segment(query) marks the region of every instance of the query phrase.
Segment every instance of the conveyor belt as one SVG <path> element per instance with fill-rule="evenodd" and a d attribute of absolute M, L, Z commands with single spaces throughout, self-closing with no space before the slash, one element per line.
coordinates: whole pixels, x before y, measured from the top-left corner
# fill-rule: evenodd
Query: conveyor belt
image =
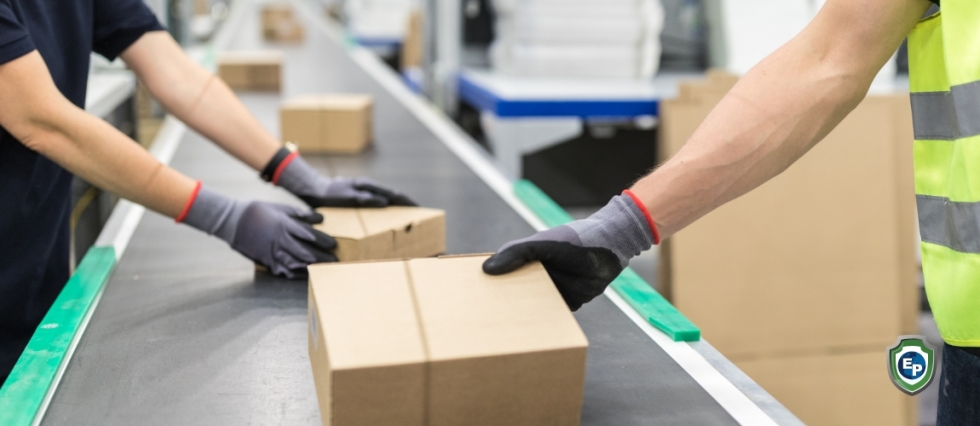
<path fill-rule="evenodd" d="M 47 425 L 174 424 L 238 425 L 243 424 L 321 424 L 307 353 L 306 328 L 306 282 L 285 280 L 254 272 L 251 262 L 229 249 L 224 243 L 154 213 L 146 213 L 138 225 L 63 376 L 42 422 Z M 283 96 L 322 92 L 361 92 L 375 96 L 376 146 L 367 153 L 355 156 L 307 157 L 311 164 L 330 174 L 367 175 L 403 190 L 423 205 L 446 209 L 449 253 L 489 252 L 508 241 L 534 232 L 530 226 L 408 110 L 350 58 L 340 44 L 310 23 L 304 45 L 282 47 L 286 55 Z M 730 414 L 656 342 L 608 298 L 602 296 L 575 314 L 590 341 L 583 420 L 584 425 L 738 424 Z M 258 180 L 257 174 L 193 133 L 185 135 L 170 165 L 218 191 L 236 197 L 300 204 L 295 198 Z M 789 414 L 705 344 L 693 344 L 720 370 L 773 418 L 793 420 Z M 273 134 L 278 134 L 278 94 L 240 94 L 244 102 Z M 233 39 L 232 49 L 250 49 L 266 45 L 259 38 L 257 9 L 245 7 L 245 21 Z"/>

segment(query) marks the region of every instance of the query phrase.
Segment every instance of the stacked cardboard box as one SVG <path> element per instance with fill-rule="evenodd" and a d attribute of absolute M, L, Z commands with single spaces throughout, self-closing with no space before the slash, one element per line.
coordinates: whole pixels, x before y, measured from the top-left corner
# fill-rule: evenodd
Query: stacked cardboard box
<path fill-rule="evenodd" d="M 262 10 L 261 14 L 262 32 L 265 40 L 279 42 L 301 42 L 305 37 L 305 30 L 303 26 L 294 16 L 293 9 L 289 5 L 283 4 L 273 4 L 265 6 Z"/>
<path fill-rule="evenodd" d="M 325 94 L 323 95 L 307 95 L 291 99 L 283 103 L 280 108 L 281 137 L 284 142 L 293 142 L 302 152 L 319 153 L 357 153 L 368 147 L 372 139 L 372 99 L 369 95 Z"/>
<path fill-rule="evenodd" d="M 324 222 L 314 227 L 337 239 L 338 245 L 336 254 L 340 262 L 426 257 L 445 253 L 445 211 L 418 207 L 388 207 L 386 208 L 320 208 L 316 211 L 324 216 Z"/>
<path fill-rule="evenodd" d="M 578 425 L 582 406 L 587 340 L 541 264 L 531 264 L 514 273 L 494 278 L 483 273 L 480 267 L 486 256 L 468 256 L 385 262 L 326 264 L 310 265 L 309 318 L 309 352 L 324 426 L 371 425 L 444 426 L 467 425 Z"/>
<path fill-rule="evenodd" d="M 868 96 L 827 138 L 781 175 L 753 191 L 711 213 L 669 239 L 662 250 L 661 282 L 673 303 L 698 326 L 712 344 L 809 425 L 868 424 L 915 424 L 915 401 L 893 387 L 885 369 L 886 349 L 901 334 L 916 334 L 918 305 L 911 117 L 907 95 Z M 676 153 L 735 81 L 733 77 L 713 72 L 706 81 L 681 86 L 680 98 L 661 103 L 661 151 L 666 157 Z"/>
<path fill-rule="evenodd" d="M 218 76 L 234 90 L 261 91 L 279 91 L 281 86 L 281 79 L 283 55 L 278 51 L 235 51 L 222 53 L 217 60 L 218 68 Z"/>

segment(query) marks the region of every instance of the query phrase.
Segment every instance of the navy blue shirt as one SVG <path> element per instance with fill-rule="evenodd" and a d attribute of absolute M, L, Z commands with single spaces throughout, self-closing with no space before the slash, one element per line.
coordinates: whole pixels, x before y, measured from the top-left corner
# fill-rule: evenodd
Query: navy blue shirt
<path fill-rule="evenodd" d="M 4 381 L 28 341 L 69 277 L 69 227 L 71 174 L 46 158 L 28 149 L 5 130 L 0 127 L 0 385 Z M 90 56 L 93 51 L 112 60 L 148 31 L 163 30 L 156 18 L 141 0 L 0 0 L 0 64 L 5 64 L 35 50 L 42 56 L 58 89 L 75 105 L 84 108 Z M 17 99 L 1 99 L 0 108 L 17 108 Z"/>

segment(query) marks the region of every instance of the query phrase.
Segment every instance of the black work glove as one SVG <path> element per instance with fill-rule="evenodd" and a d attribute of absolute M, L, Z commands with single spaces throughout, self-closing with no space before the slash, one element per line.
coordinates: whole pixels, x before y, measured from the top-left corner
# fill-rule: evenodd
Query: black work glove
<path fill-rule="evenodd" d="M 416 206 L 417 204 L 402 193 L 385 187 L 366 177 L 349 178 L 341 177 L 327 177 L 318 173 L 300 157 L 296 155 L 283 169 L 275 183 L 291 192 L 312 207 L 375 207 L 398 206 Z"/>
<path fill-rule="evenodd" d="M 248 202 L 231 199 L 202 187 L 182 222 L 224 240 L 234 249 L 255 262 L 269 268 L 271 273 L 288 278 L 299 278 L 307 276 L 306 266 L 313 263 L 338 261 L 333 253 L 337 242 L 331 237 L 315 229 L 310 225 L 322 222 L 323 217 L 316 213 L 289 206 L 264 202 Z"/>
<path fill-rule="evenodd" d="M 570 309 L 574 311 L 601 294 L 612 281 L 625 269 L 630 259 L 653 245 L 655 237 L 643 211 L 630 196 L 621 195 L 614 198 L 603 208 L 588 218 L 576 221 L 537 233 L 529 237 L 507 243 L 483 264 L 484 272 L 491 275 L 502 275 L 513 271 L 532 261 L 540 261 L 547 271 Z"/>

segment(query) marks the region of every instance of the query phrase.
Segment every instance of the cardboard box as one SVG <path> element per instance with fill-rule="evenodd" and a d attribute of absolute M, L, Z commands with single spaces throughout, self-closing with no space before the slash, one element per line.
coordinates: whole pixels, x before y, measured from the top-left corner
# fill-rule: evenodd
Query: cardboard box
<path fill-rule="evenodd" d="M 281 70 L 283 59 L 282 53 L 278 51 L 234 51 L 222 53 L 217 60 L 219 77 L 234 90 L 271 91 L 279 91 L 281 86 Z"/>
<path fill-rule="evenodd" d="M 443 254 L 445 250 L 445 212 L 441 210 L 417 207 L 395 206 L 384 208 L 320 208 L 316 211 L 324 216 L 324 222 L 314 227 L 335 238 L 338 244 L 336 254 L 341 262 L 425 257 Z"/>
<path fill-rule="evenodd" d="M 699 327 L 716 348 L 731 359 L 785 355 L 822 350 L 891 345 L 897 336 L 917 332 L 917 294 L 916 225 L 911 156 L 912 135 L 908 96 L 869 96 L 824 140 L 785 172 L 746 195 L 723 206 L 671 237 L 665 248 L 661 280 L 672 302 Z M 662 151 L 677 152 L 714 105 L 679 100 L 662 103 Z"/>
<path fill-rule="evenodd" d="M 281 135 L 283 142 L 293 142 L 302 152 L 315 153 L 357 153 L 369 146 L 373 137 L 372 125 L 373 102 L 369 95 L 343 94 L 323 94 L 297 97 L 284 102 L 280 107 Z"/>
<path fill-rule="evenodd" d="M 409 16 L 409 22 L 407 26 L 407 32 L 402 44 L 401 61 L 401 69 L 420 68 L 422 65 L 424 42 L 423 35 L 423 28 L 422 15 L 420 11 L 414 9 Z"/>
<path fill-rule="evenodd" d="M 662 293 L 699 327 L 707 340 L 807 424 L 914 424 L 914 402 L 890 385 L 884 366 L 885 350 L 899 335 L 916 334 L 918 313 L 916 221 L 912 166 L 912 127 L 907 95 L 869 96 L 828 136 L 788 170 L 749 193 L 721 207 L 666 240 L 662 246 L 659 273 Z M 680 98 L 661 102 L 660 161 L 678 152 L 735 81 L 717 75 L 704 82 L 681 84 Z"/>
<path fill-rule="evenodd" d="M 494 277 L 484 274 L 480 266 L 487 256 L 466 256 L 383 262 L 318 264 L 310 266 L 309 317 L 309 351 L 324 426 L 379 425 L 434 426 L 479 425 L 578 425 L 582 406 L 587 340 L 542 266 L 536 263 L 506 276 Z"/>
<path fill-rule="evenodd" d="M 265 6 L 262 10 L 261 18 L 263 38 L 269 41 L 284 42 L 301 42 L 305 37 L 305 31 L 303 26 L 294 16 L 292 6 L 276 4 Z"/>
<path fill-rule="evenodd" d="M 913 426 L 918 424 L 917 409 L 918 399 L 909 397 L 897 389 L 890 381 L 885 366 L 886 351 L 883 347 L 852 353 L 824 354 L 771 358 L 756 360 L 736 361 L 736 365 L 807 425 L 815 426 L 876 425 L 902 425 Z"/>

